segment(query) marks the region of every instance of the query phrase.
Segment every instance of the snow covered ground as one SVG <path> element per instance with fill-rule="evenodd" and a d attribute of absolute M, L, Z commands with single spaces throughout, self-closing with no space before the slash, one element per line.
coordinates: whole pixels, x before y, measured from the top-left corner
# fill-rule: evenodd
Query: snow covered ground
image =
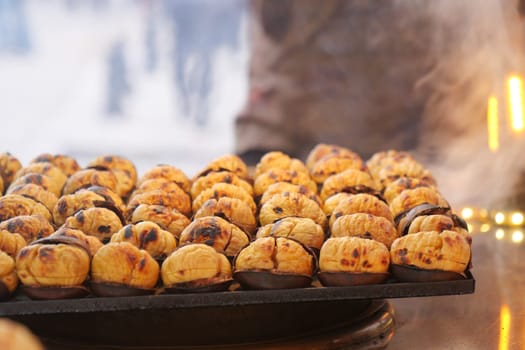
<path fill-rule="evenodd" d="M 158 67 L 152 73 L 145 70 L 144 36 L 146 21 L 145 1 L 114 0 L 102 11 L 96 11 L 86 6 L 70 10 L 59 0 L 33 0 L 25 2 L 32 50 L 24 55 L 0 51 L 0 152 L 9 151 L 25 163 L 38 154 L 45 152 L 69 154 L 77 158 L 82 165 L 100 154 L 120 154 L 133 160 L 141 172 L 158 163 L 166 163 L 178 166 L 191 175 L 214 157 L 233 151 L 233 118 L 242 106 L 246 92 L 246 72 L 247 52 L 244 39 L 239 51 L 219 50 L 213 59 L 215 69 L 209 116 L 205 126 L 199 126 L 181 113 L 173 78 L 171 55 L 173 38 L 171 27 L 158 15 L 157 27 Z M 121 115 L 109 116 L 104 108 L 107 95 L 107 56 L 110 48 L 116 40 L 124 40 L 131 88 L 130 95 L 124 99 Z"/>

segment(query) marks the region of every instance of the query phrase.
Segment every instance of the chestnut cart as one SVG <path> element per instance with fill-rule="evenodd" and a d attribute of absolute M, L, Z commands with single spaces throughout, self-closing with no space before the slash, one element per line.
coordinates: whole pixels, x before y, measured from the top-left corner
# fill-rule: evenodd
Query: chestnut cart
<path fill-rule="evenodd" d="M 383 284 L 343 287 L 318 287 L 284 290 L 269 290 L 253 291 L 239 290 L 209 293 L 156 295 L 131 297 L 89 297 L 78 299 L 33 301 L 22 295 L 15 296 L 13 300 L 0 304 L 0 317 L 8 317 L 25 324 L 46 343 L 49 349 L 172 349 L 193 347 L 198 348 L 253 348 L 292 349 L 294 344 L 299 344 L 297 348 L 309 346 L 303 342 L 310 341 L 312 345 L 327 337 L 332 340 L 330 347 L 334 349 L 344 346 L 360 349 L 379 349 L 387 344 L 394 331 L 393 312 L 386 299 L 474 293 L 475 281 L 471 273 L 467 271 L 465 279 L 433 282 L 398 282 L 390 280 Z"/>

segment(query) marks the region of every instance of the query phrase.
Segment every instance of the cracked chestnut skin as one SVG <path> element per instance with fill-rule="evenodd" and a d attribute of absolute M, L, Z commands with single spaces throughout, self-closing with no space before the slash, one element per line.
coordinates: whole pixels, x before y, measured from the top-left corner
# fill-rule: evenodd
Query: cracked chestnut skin
<path fill-rule="evenodd" d="M 329 221 L 330 227 L 332 227 L 336 219 L 344 215 L 359 213 L 366 213 L 378 216 L 383 217 L 393 223 L 394 222 L 388 205 L 373 195 L 361 193 L 349 196 L 348 198 L 342 199 L 334 209 Z"/>
<path fill-rule="evenodd" d="M 39 155 L 30 161 L 30 163 L 37 163 L 45 162 L 50 163 L 57 167 L 68 177 L 81 169 L 77 161 L 72 157 L 66 155 L 60 154 L 55 154 L 55 155 L 48 153 L 44 153 Z"/>
<path fill-rule="evenodd" d="M 60 168 L 50 163 L 46 162 L 34 162 L 36 163 L 31 163 L 19 170 L 15 175 L 15 179 L 23 176 L 27 174 L 34 173 L 45 175 L 50 178 L 52 182 L 56 185 L 56 191 L 59 193 L 53 192 L 58 196 L 66 181 L 67 181 L 67 177 Z"/>
<path fill-rule="evenodd" d="M 114 242 L 104 245 L 94 256 L 91 263 L 91 273 L 93 282 L 113 283 L 137 288 L 150 289 L 154 288 L 158 282 L 160 268 L 158 264 L 147 251 L 141 250 L 130 243 L 126 242 Z"/>
<path fill-rule="evenodd" d="M 321 272 L 337 272 L 384 273 L 388 272 L 390 261 L 390 253 L 387 247 L 383 243 L 368 239 L 356 237 L 334 237 L 328 239 L 323 245 L 320 252 L 320 258 L 319 263 Z"/>
<path fill-rule="evenodd" d="M 182 246 L 177 249 L 162 263 L 161 273 L 162 281 L 165 286 L 171 286 L 181 283 L 194 282 L 198 282 L 199 286 L 204 286 L 218 283 L 232 279 L 232 271 L 230 262 L 224 254 L 218 252 L 211 247 L 205 244 L 195 243 Z"/>
<path fill-rule="evenodd" d="M 176 239 L 174 237 L 171 233 L 160 228 L 155 222 L 144 221 L 136 224 L 128 224 L 111 236 L 111 242 L 128 242 L 140 249 L 145 249 L 154 259 L 162 259 L 168 256 L 176 249 L 177 245 Z"/>
<path fill-rule="evenodd" d="M 122 197 L 127 197 L 135 186 L 137 181 L 137 171 L 135 165 L 128 159 L 124 157 L 115 155 L 102 155 L 88 163 L 87 168 L 104 168 L 110 170 L 112 170 L 116 177 L 117 181 L 117 185 L 116 192 Z"/>
<path fill-rule="evenodd" d="M 450 207 L 449 203 L 445 200 L 439 192 L 433 188 L 427 187 L 416 187 L 418 188 L 404 190 L 401 194 L 394 198 L 390 204 L 390 209 L 393 217 L 396 218 L 400 214 L 421 204 L 429 204 L 441 207 Z"/>
<path fill-rule="evenodd" d="M 241 250 L 236 257 L 235 262 L 234 271 L 268 271 L 273 273 L 286 274 L 293 274 L 311 276 L 314 272 L 314 256 L 301 244 L 291 239 L 280 237 L 264 237 L 257 239 Z"/>
<path fill-rule="evenodd" d="M 185 192 L 189 194 L 191 186 L 191 182 L 187 175 L 180 169 L 176 167 L 169 165 L 162 164 L 156 166 L 149 169 L 142 175 L 138 181 L 136 186 L 139 187 L 144 182 L 151 179 L 155 179 L 162 178 L 175 183 L 181 187 Z"/>
<path fill-rule="evenodd" d="M 366 168 L 363 161 L 359 156 L 346 156 L 326 155 L 314 164 L 310 171 L 310 175 L 314 181 L 318 184 L 323 184 L 329 177 L 342 172 L 348 169 L 365 170 Z"/>
<path fill-rule="evenodd" d="M 181 233 L 191 222 L 189 218 L 175 209 L 160 205 L 146 204 L 139 204 L 130 214 L 129 222 L 135 224 L 144 221 L 149 221 L 157 223 L 162 228 L 170 232 L 174 237 L 178 239 Z"/>
<path fill-rule="evenodd" d="M 328 177 L 324 182 L 321 189 L 320 196 L 323 201 L 331 196 L 341 192 L 348 192 L 355 193 L 359 187 L 368 189 L 373 191 L 377 190 L 376 185 L 371 175 L 367 172 L 355 169 L 348 169 L 336 174 Z"/>
<path fill-rule="evenodd" d="M 324 229 L 327 225 L 327 219 L 322 209 L 316 202 L 301 194 L 293 192 L 286 192 L 272 196 L 261 208 L 259 214 L 259 221 L 262 226 L 272 223 L 282 218 L 290 216 L 311 218 Z"/>
<path fill-rule="evenodd" d="M 390 250 L 391 260 L 393 264 L 413 266 L 420 268 L 420 269 L 450 271 L 458 273 L 463 273 L 468 267 L 471 257 L 471 250 L 469 236 L 455 231 L 446 230 L 439 233 L 435 231 L 425 231 L 400 237 L 394 241 Z"/>
<path fill-rule="evenodd" d="M 241 187 L 230 184 L 224 183 L 215 183 L 212 187 L 207 189 L 202 192 L 194 199 L 192 204 L 193 212 L 197 212 L 206 201 L 210 199 L 218 199 L 222 197 L 227 197 L 236 198 L 246 203 L 251 209 L 254 214 L 255 214 L 257 208 L 254 200 L 252 196 Z"/>
<path fill-rule="evenodd" d="M 64 195 L 60 197 L 53 211 L 53 217 L 54 223 L 58 226 L 63 225 L 67 218 L 75 213 L 79 210 L 98 206 L 107 203 L 104 197 L 90 191 L 82 189 L 72 194 Z"/>
<path fill-rule="evenodd" d="M 83 209 L 78 211 L 72 216 L 68 217 L 64 223 L 63 227 L 80 230 L 87 235 L 94 236 L 102 242 L 109 240 L 113 234 L 119 231 L 123 226 L 121 220 L 118 215 L 113 212 L 113 211 L 106 208 L 93 207 L 91 208 Z"/>
<path fill-rule="evenodd" d="M 127 207 L 127 218 L 135 209 L 135 208 L 142 204 L 157 205 L 162 205 L 171 208 L 176 209 L 188 217 L 192 215 L 191 200 L 189 195 L 183 191 L 179 189 L 176 194 L 166 192 L 162 190 L 153 190 L 135 195 L 129 200 Z"/>
<path fill-rule="evenodd" d="M 255 170 L 255 178 L 273 169 L 280 169 L 301 172 L 308 174 L 308 170 L 304 163 L 300 159 L 292 158 L 288 155 L 282 152 L 278 151 L 272 151 L 263 155 L 260 160 L 257 164 Z"/>
<path fill-rule="evenodd" d="M 309 218 L 287 217 L 277 221 L 277 222 L 260 227 L 257 232 L 257 238 L 272 236 L 277 237 L 279 236 L 284 237 L 292 238 L 311 248 L 320 249 L 325 239 L 325 233 L 322 227 Z"/>
<path fill-rule="evenodd" d="M 241 248 L 249 243 L 250 239 L 248 234 L 235 225 L 218 216 L 207 216 L 196 219 L 182 231 L 180 238 L 180 245 L 191 243 L 203 243 L 208 245 L 220 252 L 224 252 L 227 256 L 234 256 Z"/>
<path fill-rule="evenodd" d="M 322 158 L 326 156 L 333 156 L 345 158 L 360 158 L 359 155 L 347 148 L 337 145 L 320 143 L 313 148 L 309 153 L 306 160 L 306 166 L 311 170 L 314 166 L 314 164 Z"/>
<path fill-rule="evenodd" d="M 5 153 L 0 153 L 0 175 L 3 180 L 4 188 L 7 188 L 13 180 L 16 173 L 22 168 L 22 164 L 18 159 L 8 152 L 3 152 Z"/>
<path fill-rule="evenodd" d="M 393 223 L 384 217 L 375 216 L 371 214 L 363 213 L 355 213 L 357 214 L 344 215 L 336 219 L 333 224 L 331 230 L 331 237 L 357 236 L 358 237 L 373 239 L 382 243 L 389 247 L 390 247 L 392 243 L 399 235 Z"/>
<path fill-rule="evenodd" d="M 225 183 L 234 185 L 243 188 L 249 195 L 253 196 L 253 187 L 248 181 L 244 180 L 238 176 L 234 173 L 229 171 L 221 171 L 217 172 L 212 172 L 204 176 L 197 178 L 193 183 L 191 187 L 191 193 L 192 199 L 197 198 L 200 193 L 207 189 L 212 187 L 215 183 Z"/>
<path fill-rule="evenodd" d="M 20 280 L 24 285 L 36 287 L 43 286 L 79 286 L 87 279 L 89 271 L 90 262 L 90 258 L 87 252 L 82 248 L 75 246 L 63 244 L 33 244 L 23 248 L 19 253 L 16 260 L 16 268 L 17 274 Z"/>
<path fill-rule="evenodd" d="M 207 164 L 202 170 L 197 173 L 194 180 L 199 177 L 204 176 L 212 172 L 227 171 L 234 173 L 241 178 L 247 180 L 249 179 L 249 175 L 248 168 L 246 164 L 238 155 L 227 154 L 216 158 Z"/>
<path fill-rule="evenodd" d="M 15 261 L 13 257 L 4 252 L 0 250 L 0 283 L 4 284 L 10 295 L 16 290 L 19 281 L 16 273 L 15 266 Z"/>
<path fill-rule="evenodd" d="M 54 228 L 46 218 L 40 215 L 20 215 L 4 221 L 0 222 L 0 230 L 6 230 L 12 233 L 18 233 L 24 238 L 27 243 L 30 243 L 37 239 L 49 236 L 56 230 Z"/>
<path fill-rule="evenodd" d="M 51 235 L 47 237 L 50 239 L 55 239 L 59 241 L 63 238 L 72 238 L 79 241 L 79 245 L 88 251 L 89 255 L 93 256 L 103 245 L 98 238 L 86 234 L 80 230 L 66 227 L 62 226 Z"/>
<path fill-rule="evenodd" d="M 194 215 L 194 219 L 207 216 L 218 216 L 225 219 L 231 223 L 234 224 L 249 234 L 253 234 L 256 228 L 256 218 L 248 204 L 239 199 L 227 197 L 222 197 L 217 200 L 213 198 L 206 201 Z"/>
<path fill-rule="evenodd" d="M 311 178 L 308 174 L 301 172 L 291 170 L 281 169 L 272 169 L 256 177 L 254 184 L 254 195 L 257 197 L 261 196 L 268 189 L 270 185 L 280 182 L 287 182 L 296 185 L 302 185 L 308 188 L 312 192 L 317 193 L 317 185 Z"/>
<path fill-rule="evenodd" d="M 22 248 L 26 246 L 26 242 L 24 238 L 20 234 L 16 233 L 12 233 L 6 230 L 0 230 L 0 251 L 2 251 L 14 258 Z"/>
<path fill-rule="evenodd" d="M 86 188 L 92 186 L 97 186 L 106 187 L 115 192 L 117 192 L 118 183 L 117 178 L 114 173 L 110 170 L 99 170 L 91 168 L 92 169 L 85 169 L 78 171 L 68 178 L 62 190 L 62 194 L 65 195 L 74 193 L 80 189 Z"/>
<path fill-rule="evenodd" d="M 0 221 L 4 221 L 21 215 L 40 215 L 50 222 L 52 218 L 50 211 L 42 204 L 34 200 L 20 195 L 12 194 L 8 194 L 0 198 Z"/>
<path fill-rule="evenodd" d="M 302 185 L 296 185 L 286 182 L 276 182 L 278 183 L 271 184 L 266 190 L 260 198 L 259 205 L 261 206 L 265 203 L 274 195 L 279 194 L 285 192 L 296 192 L 304 195 L 313 200 L 320 205 L 322 205 L 322 201 L 315 191 L 313 191 L 307 187 Z"/>
<path fill-rule="evenodd" d="M 9 193 L 16 194 L 31 198 L 40 203 L 42 203 L 51 213 L 59 198 L 53 193 L 44 189 L 43 187 L 33 184 L 23 184 L 10 189 Z"/>
<path fill-rule="evenodd" d="M 48 191 L 52 192 L 55 196 L 59 197 L 62 189 L 62 186 L 57 183 L 51 178 L 45 174 L 33 173 L 28 173 L 14 179 L 11 183 L 9 187 L 7 188 L 6 193 L 8 193 L 14 188 L 23 185 L 28 184 L 32 184 L 37 185 L 43 188 Z"/>

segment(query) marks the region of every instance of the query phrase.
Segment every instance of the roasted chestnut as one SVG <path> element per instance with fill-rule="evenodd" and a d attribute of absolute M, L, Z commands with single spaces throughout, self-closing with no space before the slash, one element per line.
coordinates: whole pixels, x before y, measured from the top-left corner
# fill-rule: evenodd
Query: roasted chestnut
<path fill-rule="evenodd" d="M 22 215 L 40 215 L 50 222 L 52 218 L 50 211 L 42 204 L 30 198 L 19 195 L 14 194 L 10 194 L 0 197 L 0 222 Z"/>
<path fill-rule="evenodd" d="M 259 228 L 257 232 L 257 238 L 272 236 L 275 237 L 285 237 L 292 238 L 311 248 L 314 252 L 319 250 L 323 244 L 325 237 L 325 233 L 322 227 L 310 218 L 289 217 L 285 217 L 272 224 L 268 224 Z"/>
<path fill-rule="evenodd" d="M 267 202 L 273 195 L 280 194 L 286 192 L 296 192 L 304 195 L 313 200 L 321 206 L 322 202 L 320 198 L 316 192 L 305 186 L 301 185 L 295 185 L 291 183 L 285 182 L 278 182 L 270 185 L 259 199 L 259 205 L 261 206 Z"/>
<path fill-rule="evenodd" d="M 389 247 L 398 236 L 396 229 L 393 223 L 386 218 L 365 213 L 354 213 L 356 214 L 345 215 L 341 216 L 335 220 L 331 228 L 331 237 L 335 237 L 354 236 L 364 238 L 373 239 L 382 243 Z"/>
<path fill-rule="evenodd" d="M 350 156 L 339 156 L 330 154 L 325 156 L 316 162 L 310 170 L 310 174 L 312 178 L 317 184 L 321 184 L 331 176 L 342 172 L 348 169 L 365 170 L 365 166 L 362 160 L 359 156 L 354 155 Z"/>
<path fill-rule="evenodd" d="M 60 169 L 67 177 L 69 177 L 76 172 L 80 170 L 80 167 L 78 163 L 75 159 L 71 157 L 66 155 L 58 154 L 53 155 L 49 153 L 43 153 L 34 158 L 30 163 L 37 163 L 45 162 L 50 163 L 54 165 Z"/>
<path fill-rule="evenodd" d="M 0 250 L 0 301 L 7 300 L 13 294 L 16 289 L 18 285 L 18 278 L 15 269 L 15 260 L 10 256 L 6 253 Z"/>
<path fill-rule="evenodd" d="M 212 172 L 227 171 L 234 173 L 241 178 L 246 180 L 249 179 L 249 175 L 247 166 L 241 158 L 236 155 L 227 154 L 216 158 L 207 164 L 205 168 L 198 172 L 194 179 L 199 177 L 204 176 Z"/>
<path fill-rule="evenodd" d="M 44 189 L 43 187 L 33 184 L 23 184 L 9 189 L 9 194 L 16 194 L 24 196 L 32 199 L 42 204 L 43 204 L 51 213 L 59 198 L 53 193 Z"/>
<path fill-rule="evenodd" d="M 127 296 L 153 294 L 159 277 L 159 265 L 146 250 L 141 250 L 130 243 L 126 242 L 113 242 L 105 245 L 94 255 L 91 265 L 91 271 L 92 279 L 90 284 L 93 292 L 99 296 Z"/>
<path fill-rule="evenodd" d="M 193 212 L 197 212 L 206 201 L 210 199 L 218 199 L 222 197 L 227 197 L 236 198 L 246 203 L 251 209 L 254 214 L 255 214 L 257 208 L 254 200 L 252 196 L 241 187 L 230 184 L 224 183 L 215 183 L 212 187 L 207 189 L 203 191 L 194 199 L 192 204 Z"/>
<path fill-rule="evenodd" d="M 123 226 L 123 224 L 120 218 L 114 211 L 100 207 L 91 207 L 93 208 L 82 209 L 76 212 L 74 215 L 67 218 L 63 226 L 64 227 L 79 230 L 88 235 L 96 237 L 102 242 L 108 241 L 114 233 L 118 232 Z"/>
<path fill-rule="evenodd" d="M 116 193 L 125 198 L 130 194 L 137 181 L 137 172 L 134 164 L 129 160 L 121 156 L 109 155 L 100 156 L 88 163 L 87 168 L 105 169 L 113 171 L 117 180 L 117 184 Z"/>
<path fill-rule="evenodd" d="M 232 257 L 239 252 L 241 248 L 249 243 L 250 237 L 247 233 L 235 225 L 218 216 L 208 216 L 195 219 L 192 223 L 185 228 L 181 234 L 180 239 L 180 244 L 193 243 L 203 243 L 211 246 L 220 252 L 224 252 L 228 257 Z"/>
<path fill-rule="evenodd" d="M 374 196 L 369 194 L 362 193 L 360 194 L 356 194 L 340 201 L 339 203 L 334 209 L 329 221 L 330 228 L 332 226 L 336 219 L 344 215 L 359 213 L 365 213 L 383 217 L 393 223 L 393 219 L 388 205 Z"/>
<path fill-rule="evenodd" d="M 146 171 L 137 182 L 137 187 L 140 187 L 141 184 L 146 181 L 152 179 L 162 178 L 175 183 L 181 187 L 185 192 L 189 194 L 191 186 L 191 182 L 187 176 L 183 171 L 176 167 L 162 164 L 163 165 L 158 165 Z"/>
<path fill-rule="evenodd" d="M 319 205 L 314 201 L 299 193 L 291 192 L 285 192 L 272 196 L 261 208 L 259 214 L 259 221 L 262 226 L 272 223 L 282 218 L 290 216 L 310 218 L 322 227 L 326 229 L 327 220 L 323 211 Z"/>
<path fill-rule="evenodd" d="M 390 254 L 388 248 L 383 244 L 374 240 L 355 237 L 334 237 L 327 240 L 323 245 L 320 252 L 319 269 L 318 277 L 324 286 L 344 286 L 379 283 L 383 282 L 388 276 L 388 272 L 390 261 Z"/>
<path fill-rule="evenodd" d="M 306 160 L 306 165 L 310 170 L 313 169 L 315 163 L 325 156 L 335 156 L 345 158 L 360 158 L 359 155 L 347 148 L 337 145 L 320 143 L 315 146 L 309 153 Z"/>
<path fill-rule="evenodd" d="M 323 183 L 320 196 L 323 201 L 331 196 L 341 192 L 358 193 L 376 193 L 377 191 L 376 185 L 370 174 L 367 172 L 355 169 L 348 169 L 334 175 L 328 177 Z"/>
<path fill-rule="evenodd" d="M 7 220 L 0 222 L 0 230 L 6 230 L 12 233 L 16 233 L 21 235 L 27 243 L 30 243 L 37 239 L 51 235 L 55 230 L 54 228 L 46 218 L 40 215 L 20 215 Z"/>
<path fill-rule="evenodd" d="M 128 242 L 140 249 L 144 249 L 156 260 L 162 260 L 174 251 L 177 246 L 177 243 L 174 237 L 171 233 L 160 228 L 156 223 L 148 221 L 144 221 L 136 224 L 129 224 L 125 226 L 117 232 L 111 236 L 111 242 Z"/>
<path fill-rule="evenodd" d="M 2 177 L 3 181 L 4 188 L 7 188 L 13 180 L 16 173 L 22 168 L 22 164 L 18 159 L 8 152 L 3 152 L 5 153 L 0 153 L 0 176 Z"/>
<path fill-rule="evenodd" d="M 252 235 L 256 228 L 256 219 L 249 205 L 237 198 L 223 197 L 217 199 L 210 199 L 206 201 L 194 215 L 194 219 L 195 219 L 207 216 L 218 216 L 223 218 L 242 229 L 249 234 Z"/>
<path fill-rule="evenodd" d="M 278 151 L 272 151 L 263 155 L 260 160 L 256 165 L 254 178 L 256 178 L 262 174 L 267 172 L 273 169 L 280 169 L 301 172 L 308 174 L 309 172 L 307 168 L 304 163 L 300 159 L 292 158 L 288 155 L 282 152 Z"/>
<path fill-rule="evenodd" d="M 25 175 L 35 173 L 44 175 L 51 179 L 51 181 L 56 185 L 51 189 L 58 197 L 62 188 L 67 180 L 67 176 L 63 173 L 61 169 L 50 163 L 46 162 L 37 162 L 29 164 L 25 167 L 19 170 L 15 175 L 15 179 L 16 179 Z"/>
<path fill-rule="evenodd" d="M 204 176 L 197 178 L 193 183 L 191 187 L 191 195 L 194 200 L 202 192 L 207 189 L 212 187 L 215 183 L 225 183 L 230 184 L 241 187 L 251 196 L 253 196 L 253 187 L 248 181 L 244 180 L 232 172 L 226 171 L 222 171 L 218 172 L 212 172 Z"/>
<path fill-rule="evenodd" d="M 160 205 L 145 204 L 141 204 L 128 214 L 130 223 L 135 224 L 144 221 L 149 221 L 157 223 L 162 228 L 170 232 L 175 237 L 179 239 L 181 233 L 190 223 L 189 218 L 175 209 Z"/>
<path fill-rule="evenodd" d="M 161 275 L 163 283 L 167 292 L 202 292 L 226 290 L 232 281 L 232 272 L 230 263 L 224 254 L 218 252 L 209 245 L 196 243 L 182 246 L 174 251 L 162 264 Z"/>
<path fill-rule="evenodd" d="M 264 237 L 255 240 L 239 252 L 234 261 L 234 277 L 245 289 L 278 289 L 307 287 L 311 284 L 313 275 L 317 268 L 317 264 L 315 254 L 299 242 L 289 238 L 279 237 Z"/>
<path fill-rule="evenodd" d="M 18 277 L 24 286 L 24 290 L 27 295 L 34 299 L 55 299 L 77 297 L 87 295 L 88 291 L 83 285 L 88 277 L 90 262 L 90 258 L 88 252 L 77 245 L 61 244 L 40 244 L 35 242 L 31 245 L 24 247 L 19 253 L 16 260 L 16 269 Z"/>
<path fill-rule="evenodd" d="M 453 231 L 446 230 L 442 232 L 429 231 L 406 235 L 395 240 L 391 246 L 390 253 L 393 273 L 397 279 L 405 281 L 420 281 L 425 280 L 429 281 L 445 279 L 452 279 L 463 278 L 464 272 L 468 269 L 471 258 L 471 249 L 468 235 Z"/>
<path fill-rule="evenodd" d="M 100 170 L 91 168 L 89 169 L 85 169 L 78 171 L 69 177 L 64 185 L 62 191 L 63 195 L 66 195 L 74 193 L 80 189 L 86 188 L 92 186 L 99 186 L 106 187 L 115 192 L 117 191 L 118 182 L 116 177 L 112 170 Z"/>
<path fill-rule="evenodd" d="M 261 196 L 269 187 L 271 185 L 280 182 L 286 182 L 297 185 L 302 185 L 308 188 L 312 192 L 317 193 L 317 185 L 310 177 L 307 173 L 277 168 L 278 169 L 272 169 L 260 175 L 255 179 L 254 184 L 254 195 L 257 197 Z"/>
<path fill-rule="evenodd" d="M 46 175 L 37 173 L 28 173 L 14 179 L 11 183 L 9 187 L 7 188 L 6 193 L 8 193 L 14 188 L 22 185 L 29 184 L 34 184 L 39 186 L 48 191 L 52 192 L 55 196 L 59 197 L 63 186 L 56 182 L 50 177 Z"/>
<path fill-rule="evenodd" d="M 450 208 L 449 203 L 443 198 L 441 194 L 434 189 L 429 187 L 416 187 L 418 188 L 404 190 L 403 192 L 394 198 L 390 204 L 390 209 L 392 214 L 397 224 L 401 218 L 409 211 L 418 205 L 425 204 L 446 208 Z"/>
<path fill-rule="evenodd" d="M 112 203 L 106 202 L 105 198 L 93 192 L 83 189 L 82 189 L 72 194 L 64 195 L 58 200 L 53 212 L 53 217 L 54 223 L 59 226 L 63 225 L 67 218 L 82 209 L 87 209 L 93 207 L 107 207 L 112 205 Z"/>
<path fill-rule="evenodd" d="M 191 200 L 189 195 L 180 189 L 176 194 L 164 192 L 163 190 L 153 190 L 135 195 L 132 196 L 127 206 L 127 216 L 128 218 L 135 208 L 142 204 L 156 205 L 160 205 L 175 209 L 187 216 L 190 217 L 192 213 Z"/>
<path fill-rule="evenodd" d="M 2 251 L 14 258 L 15 258 L 18 253 L 22 248 L 26 246 L 26 242 L 24 238 L 20 234 L 16 233 L 12 233 L 6 230 L 0 230 L 0 251 Z"/>

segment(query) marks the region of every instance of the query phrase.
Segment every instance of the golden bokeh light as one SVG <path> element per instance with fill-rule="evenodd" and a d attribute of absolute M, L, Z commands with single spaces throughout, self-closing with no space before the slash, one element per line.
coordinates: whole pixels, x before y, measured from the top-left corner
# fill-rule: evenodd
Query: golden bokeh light
<path fill-rule="evenodd" d="M 505 221 L 505 214 L 501 212 L 497 212 L 494 217 L 494 220 L 496 224 L 503 224 Z"/>
<path fill-rule="evenodd" d="M 494 152 L 499 148 L 499 132 L 498 101 L 495 96 L 491 96 L 488 101 L 487 114 L 488 139 L 488 145 L 490 150 Z"/>
<path fill-rule="evenodd" d="M 511 216 L 511 223 L 514 225 L 522 225 L 524 222 L 524 217 L 522 213 L 520 212 L 513 212 Z"/>
<path fill-rule="evenodd" d="M 504 230 L 502 229 L 497 229 L 495 233 L 495 235 L 496 239 L 500 240 L 504 238 L 505 234 Z"/>
<path fill-rule="evenodd" d="M 500 313 L 500 324 L 499 343 L 498 350 L 509 350 L 509 341 L 511 321 L 511 317 L 510 310 L 508 306 L 504 304 L 501 306 Z"/>

